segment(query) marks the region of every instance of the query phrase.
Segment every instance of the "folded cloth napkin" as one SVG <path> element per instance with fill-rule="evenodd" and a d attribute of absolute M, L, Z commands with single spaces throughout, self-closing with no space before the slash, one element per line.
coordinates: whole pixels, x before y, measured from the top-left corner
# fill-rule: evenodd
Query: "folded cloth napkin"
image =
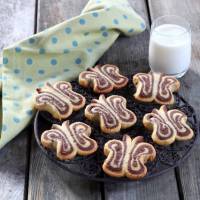
<path fill-rule="evenodd" d="M 22 41 L 16 43 L 3 50 L 3 64 L 0 68 L 1 72 L 2 102 L 1 130 L 0 147 L 1 148 L 24 128 L 32 118 L 33 114 L 33 96 L 37 87 L 42 87 L 46 81 L 54 82 L 61 80 L 65 80 L 69 81 L 78 76 L 80 72 L 93 65 L 112 44 L 116 40 L 120 33 L 129 36 L 142 32 L 145 28 L 144 20 L 132 9 L 126 0 L 90 0 L 85 7 L 80 15 L 32 36 Z"/>

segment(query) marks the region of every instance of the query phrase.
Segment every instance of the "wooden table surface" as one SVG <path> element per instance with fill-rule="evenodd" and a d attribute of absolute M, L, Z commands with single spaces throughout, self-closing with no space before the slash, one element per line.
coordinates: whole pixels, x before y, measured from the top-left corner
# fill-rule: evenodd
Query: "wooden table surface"
<path fill-rule="evenodd" d="M 122 183 L 118 184 L 89 182 L 68 173 L 58 167 L 44 156 L 35 143 L 31 125 L 0 151 L 0 200 L 19 200 L 23 199 L 48 200 L 74 200 L 95 200 L 99 199 L 130 200 L 174 200 L 181 199 L 196 200 L 200 199 L 200 151 L 199 140 L 188 159 L 179 167 L 165 174 L 147 181 L 141 182 Z M 128 73 L 139 72 L 148 70 L 148 55 L 149 27 L 152 20 L 159 16 L 167 14 L 174 14 L 179 15 L 185 18 L 190 22 L 192 30 L 192 60 L 190 70 L 181 80 L 182 85 L 181 89 L 181 93 L 190 104 L 194 106 L 199 118 L 200 106 L 200 6 L 200 0 L 129 0 L 131 4 L 140 15 L 146 20 L 148 30 L 137 36 L 129 38 L 121 37 L 115 43 L 103 56 L 100 60 L 100 63 L 113 63 L 119 65 L 124 73 Z M 2 48 L 13 42 L 54 25 L 80 13 L 80 12 L 88 0 L 0 0 L 0 47 Z"/>

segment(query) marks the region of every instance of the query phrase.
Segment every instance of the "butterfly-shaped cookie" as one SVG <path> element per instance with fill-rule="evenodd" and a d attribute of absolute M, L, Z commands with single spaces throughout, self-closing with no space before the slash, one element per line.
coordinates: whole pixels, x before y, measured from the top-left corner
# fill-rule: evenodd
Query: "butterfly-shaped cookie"
<path fill-rule="evenodd" d="M 147 168 L 145 164 L 148 160 L 152 161 L 154 160 L 156 156 L 156 152 L 154 148 L 151 144 L 143 142 L 143 138 L 142 136 L 138 136 L 133 139 L 131 139 L 129 135 L 124 135 L 122 141 L 120 140 L 109 140 L 104 146 L 104 153 L 107 157 L 104 162 L 103 165 L 103 169 L 105 173 L 111 176 L 118 177 L 123 177 L 125 176 L 131 179 L 139 179 L 143 177 L 147 174 Z"/>
<path fill-rule="evenodd" d="M 69 160 L 74 158 L 77 154 L 85 156 L 93 153 L 97 150 L 98 146 L 95 140 L 94 140 L 89 137 L 91 133 L 91 127 L 86 124 L 81 122 L 77 122 L 70 124 L 69 125 L 69 121 L 63 121 L 62 126 L 54 124 L 50 130 L 47 130 L 42 133 L 41 138 L 41 142 L 43 146 L 49 149 L 52 149 L 56 151 L 56 156 L 61 160 Z"/>
<path fill-rule="evenodd" d="M 173 109 L 168 111 L 166 106 L 164 105 L 162 106 L 161 106 L 159 110 L 155 109 L 150 113 L 145 114 L 143 118 L 143 123 L 146 128 L 152 130 L 151 136 L 154 142 L 160 145 L 167 145 L 171 144 L 177 140 L 182 141 L 191 139 L 193 137 L 194 133 L 193 131 L 186 122 L 187 122 L 187 116 L 182 112 L 176 109 Z"/>
<path fill-rule="evenodd" d="M 104 95 L 100 95 L 99 100 L 95 99 L 92 100 L 91 104 L 88 105 L 85 110 L 85 115 L 89 120 L 94 121 L 98 120 L 100 122 L 100 126 L 101 130 L 105 133 L 115 133 L 120 131 L 120 129 L 124 129 L 130 127 L 136 123 L 136 117 L 134 113 L 126 108 L 126 100 L 123 96 L 113 95 L 106 98 L 105 97 Z"/>
<path fill-rule="evenodd" d="M 180 86 L 180 83 L 176 78 L 159 73 L 149 72 L 151 73 L 139 73 L 133 76 L 133 82 L 136 87 L 136 92 L 133 96 L 138 100 L 144 102 L 150 102 L 154 101 L 159 104 L 172 104 L 174 103 L 174 99 L 173 92 L 179 91 L 178 90 Z"/>
<path fill-rule="evenodd" d="M 70 83 L 65 81 L 62 81 L 58 82 L 53 85 L 47 82 L 45 86 L 45 87 L 37 89 L 38 94 L 35 97 L 34 107 L 39 110 L 47 111 L 52 114 L 53 117 L 60 120 L 65 119 L 71 115 L 73 111 L 76 111 L 84 107 L 85 103 L 85 97 L 73 91 L 72 92 L 72 87 Z"/>
<path fill-rule="evenodd" d="M 94 92 L 97 93 L 108 93 L 112 91 L 114 89 L 119 89 L 127 85 L 129 79 L 119 73 L 119 69 L 118 67 L 114 65 L 107 64 L 102 66 L 100 65 L 98 65 L 93 68 L 89 68 L 89 70 L 84 72 L 80 73 L 79 78 L 79 84 L 84 87 L 89 88 L 87 87 L 92 87 Z"/>

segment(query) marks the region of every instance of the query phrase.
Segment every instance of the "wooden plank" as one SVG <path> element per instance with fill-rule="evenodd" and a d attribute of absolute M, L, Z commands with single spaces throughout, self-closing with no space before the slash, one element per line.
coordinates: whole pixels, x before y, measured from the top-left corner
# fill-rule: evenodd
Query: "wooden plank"
<path fill-rule="evenodd" d="M 24 196 L 26 172 L 27 158 L 26 159 L 27 151 L 27 130 L 26 130 L 14 139 L 2 149 L 1 148 L 0 155 L 1 159 L 0 160 L 0 182 L 1 186 L 0 191 L 0 195 L 2 200 L 6 200 L 10 199 L 17 200 L 22 200 Z"/>
<path fill-rule="evenodd" d="M 200 67 L 199 69 L 200 61 L 199 57 L 200 53 L 200 6 L 199 1 L 193 0 L 181 0 L 183 1 L 175 0 L 170 0 L 166 1 L 158 0 L 149 0 L 149 4 L 150 8 L 151 18 L 154 19 L 159 16 L 167 14 L 172 14 L 179 15 L 183 17 L 188 20 L 191 25 L 192 31 L 192 59 L 189 72 L 181 79 L 182 88 L 181 86 L 181 93 L 190 104 L 195 107 L 196 112 L 200 118 L 200 109 L 199 105 L 200 101 L 200 89 L 199 85 L 200 75 Z M 180 175 L 182 191 L 181 191 L 186 199 L 192 199 L 190 200 L 200 199 L 200 183 L 199 185 L 200 177 L 200 161 L 199 157 L 200 147 L 200 142 L 199 138 L 197 144 L 192 152 L 190 157 L 179 167 L 179 171 Z"/>
<path fill-rule="evenodd" d="M 27 160 L 27 156 L 28 130 L 25 131 L 14 139 L 2 149 L 0 151 L 0 186 L 0 199 L 5 200 L 11 199 L 14 200 L 21 200 L 24 196 L 25 176 Z M 23 1 L 25 0 L 7 0 L 5 1 L 0 1 L 0 39 L 0 51 L 4 47 L 16 41 L 24 38 L 33 33 L 34 29 L 34 24 L 35 0 Z"/>
<path fill-rule="evenodd" d="M 116 184 L 106 184 L 105 187 L 105 199 L 110 200 L 162 200 L 177 200 L 179 199 L 176 185 L 176 182 L 173 171 L 172 171 L 165 174 L 146 181 L 128 183 Z"/>
<path fill-rule="evenodd" d="M 100 200 L 100 189 L 98 184 L 91 182 L 85 180 L 71 174 L 64 170 L 60 168 L 41 153 L 41 151 L 36 145 L 35 141 L 33 141 L 30 167 L 28 199 L 35 200 L 39 200 L 37 199 L 44 200 L 69 200 L 67 199 L 74 200 Z"/>
<path fill-rule="evenodd" d="M 125 73 L 129 74 L 135 72 L 143 70 L 149 70 L 148 67 L 148 59 L 147 61 L 148 52 L 149 32 L 149 26 L 148 19 L 145 2 L 144 0 L 139 1 L 135 0 L 131 0 L 129 1 L 131 5 L 143 18 L 147 23 L 146 22 L 147 28 L 147 30 L 142 33 L 132 37 L 126 37 L 122 36 L 118 38 L 108 51 L 104 54 L 100 60 L 101 63 L 109 63 L 118 64 L 124 72 Z"/>
<path fill-rule="evenodd" d="M 34 33 L 34 25 L 35 5 L 35 0 L 31 0 L 27 2 L 22 0 L 7 0 L 5 1 L 0 1 L 0 6 L 1 10 L 0 15 L 0 39 L 1 37 L 0 44 L 0 48 L 5 47 L 9 45 L 18 40 L 20 40 Z"/>
<path fill-rule="evenodd" d="M 57 166 L 45 157 L 33 141 L 30 162 L 29 188 L 28 193 L 28 199 L 41 199 L 54 200 L 58 199 L 62 200 L 66 199 L 79 200 L 77 199 L 85 200 L 91 199 L 97 200 L 101 198 L 100 189 L 100 184 L 95 183 L 91 182 L 85 180 L 68 173 Z M 43 0 L 39 2 L 38 17 L 38 31 L 40 31 L 55 24 L 67 19 L 80 13 L 82 9 L 87 2 L 87 0 L 75 0 L 77 1 L 69 0 L 60 0 L 56 1 L 52 0 Z"/>
<path fill-rule="evenodd" d="M 139 1 L 135 0 L 131 0 L 130 3 L 147 22 L 148 30 L 141 34 L 130 38 L 120 38 L 108 51 L 103 57 L 100 61 L 100 63 L 113 63 L 118 65 L 125 74 L 128 74 L 136 72 L 149 71 L 148 62 L 148 49 L 149 29 L 147 13 L 145 2 L 145 0 L 141 0 Z M 144 199 L 153 200 L 169 200 L 178 200 L 178 192 L 177 188 L 175 175 L 173 170 L 172 170 L 165 174 L 150 180 L 146 181 L 127 183 L 113 184 L 107 183 L 104 188 L 105 192 L 105 199 L 126 200 L 134 200 L 139 199 L 146 200 Z"/>

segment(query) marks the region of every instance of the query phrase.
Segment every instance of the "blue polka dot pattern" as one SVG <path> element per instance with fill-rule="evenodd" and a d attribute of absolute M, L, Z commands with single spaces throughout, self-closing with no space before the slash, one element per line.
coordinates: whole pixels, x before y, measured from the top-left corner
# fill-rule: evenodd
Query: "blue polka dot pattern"
<path fill-rule="evenodd" d="M 32 78 L 26 78 L 26 82 L 28 83 L 32 83 L 33 79 L 32 81 Z"/>
<path fill-rule="evenodd" d="M 97 45 L 100 45 L 100 42 L 98 41 L 93 42 Z"/>
<path fill-rule="evenodd" d="M 2 126 L 2 131 L 4 131 L 4 133 L 7 129 L 7 127 L 4 123 Z"/>
<path fill-rule="evenodd" d="M 132 29 L 129 29 L 128 32 L 130 33 L 134 32 L 134 31 L 133 27 Z"/>
<path fill-rule="evenodd" d="M 77 47 L 78 45 L 78 43 L 75 39 L 73 42 L 72 40 L 72 45 L 73 47 Z"/>
<path fill-rule="evenodd" d="M 40 48 L 39 50 L 39 54 L 45 54 L 45 49 L 44 48 Z"/>
<path fill-rule="evenodd" d="M 33 112 L 32 110 L 27 110 L 26 113 L 28 116 L 32 116 Z"/>
<path fill-rule="evenodd" d="M 70 70 L 67 68 L 62 71 L 67 72 Z"/>
<path fill-rule="evenodd" d="M 88 48 L 87 51 L 91 53 L 92 52 L 92 48 Z"/>
<path fill-rule="evenodd" d="M 19 123 L 20 121 L 21 120 L 17 117 L 13 117 L 13 121 L 16 123 Z"/>
<path fill-rule="evenodd" d="M 56 65 L 57 64 L 57 60 L 55 59 L 51 59 L 51 65 Z"/>
<path fill-rule="evenodd" d="M 19 86 L 15 85 L 13 87 L 14 90 L 19 90 Z"/>
<path fill-rule="evenodd" d="M 103 37 L 108 37 L 108 32 L 104 32 L 102 33 Z"/>
<path fill-rule="evenodd" d="M 128 19 L 128 16 L 127 15 L 123 15 L 124 20 L 125 19 Z"/>
<path fill-rule="evenodd" d="M 6 64 L 4 65 L 8 64 L 8 58 L 4 57 L 3 60 L 3 64 Z"/>
<path fill-rule="evenodd" d="M 65 54 L 67 54 L 71 51 L 68 49 L 64 49 L 63 52 Z"/>
<path fill-rule="evenodd" d="M 45 72 L 43 69 L 39 69 L 38 72 L 39 75 L 43 75 Z"/>
<path fill-rule="evenodd" d="M 101 26 L 100 30 L 103 31 L 105 31 L 106 30 L 106 26 Z"/>
<path fill-rule="evenodd" d="M 79 21 L 80 24 L 83 25 L 86 23 L 85 19 L 82 19 L 82 17 Z"/>
<path fill-rule="evenodd" d="M 32 65 L 33 63 L 32 59 L 30 58 L 29 57 L 26 61 L 26 62 L 28 65 Z"/>
<path fill-rule="evenodd" d="M 91 33 L 87 32 L 86 32 L 85 31 L 84 36 L 87 36 Z"/>
<path fill-rule="evenodd" d="M 30 38 L 29 41 L 30 44 L 32 44 L 36 41 L 35 40 L 34 38 Z"/>
<path fill-rule="evenodd" d="M 65 33 L 68 34 L 69 34 L 73 31 L 72 30 L 70 27 L 66 27 L 65 29 Z"/>
<path fill-rule="evenodd" d="M 54 38 L 53 36 L 51 40 L 53 44 L 56 44 L 58 41 L 57 37 L 54 36 Z"/>
<path fill-rule="evenodd" d="M 141 23 L 140 26 L 143 30 L 145 28 L 145 24 L 143 23 Z"/>
<path fill-rule="evenodd" d="M 17 74 L 21 73 L 20 72 L 20 70 L 18 69 L 14 69 L 14 73 Z"/>
<path fill-rule="evenodd" d="M 18 54 L 19 53 L 21 52 L 21 48 L 20 47 L 16 47 L 15 50 Z"/>
<path fill-rule="evenodd" d="M 99 14 L 97 12 L 93 12 L 95 13 L 92 13 L 93 18 L 94 17 L 98 17 Z"/>
<path fill-rule="evenodd" d="M 116 18 L 115 20 L 114 18 L 113 23 L 117 25 L 118 23 L 119 25 L 119 22 Z"/>
<path fill-rule="evenodd" d="M 34 113 L 32 105 L 35 93 L 35 88 L 43 88 L 46 81 L 50 81 L 52 84 L 60 80 L 64 80 L 69 81 L 70 77 L 77 75 L 85 68 L 89 65 L 93 65 L 97 60 L 114 42 L 121 33 L 128 33 L 129 29 L 134 28 L 134 32 L 140 33 L 143 20 L 136 16 L 134 11 L 128 10 L 120 5 L 125 2 L 120 0 L 116 1 L 97 0 L 93 0 L 94 7 L 86 6 L 83 12 L 76 17 L 66 21 L 53 27 L 19 42 L 4 50 L 3 55 L 4 59 L 1 67 L 5 71 L 0 78 L 3 86 L 2 97 L 3 106 L 2 109 L 3 117 L 1 127 L 3 136 L 0 141 L 0 147 L 1 147 L 23 129 Z"/>
<path fill-rule="evenodd" d="M 81 64 L 82 60 L 80 58 L 76 58 L 75 63 L 77 64 Z"/>

